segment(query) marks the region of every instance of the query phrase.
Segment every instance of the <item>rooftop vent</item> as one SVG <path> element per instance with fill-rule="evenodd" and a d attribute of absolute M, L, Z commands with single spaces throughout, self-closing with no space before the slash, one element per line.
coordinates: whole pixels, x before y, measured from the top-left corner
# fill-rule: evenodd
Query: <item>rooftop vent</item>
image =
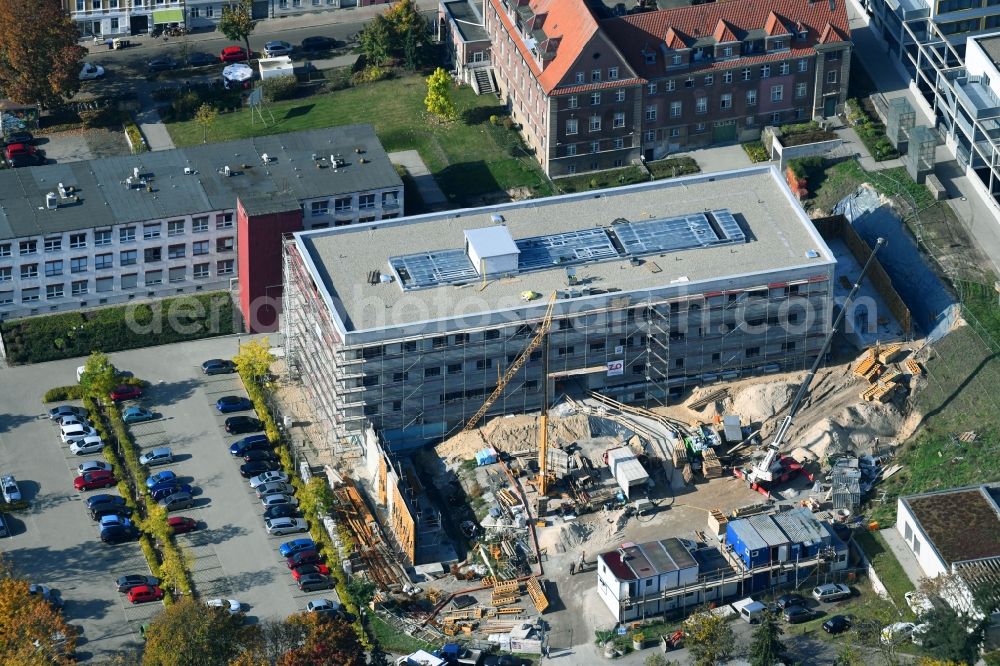
<path fill-rule="evenodd" d="M 53 210 L 58 208 L 58 202 L 59 196 L 54 192 L 49 192 L 46 196 L 46 206 L 49 210 Z"/>
<path fill-rule="evenodd" d="M 505 220 L 502 214 L 495 213 L 491 215 L 491 221 L 495 224 L 504 224 Z"/>
<path fill-rule="evenodd" d="M 818 252 L 814 249 L 810 249 L 806 251 L 806 257 L 809 258 L 817 258 L 820 256 Z"/>
<path fill-rule="evenodd" d="M 262 162 L 265 164 L 269 163 L 272 159 L 267 153 L 262 153 L 261 158 Z"/>

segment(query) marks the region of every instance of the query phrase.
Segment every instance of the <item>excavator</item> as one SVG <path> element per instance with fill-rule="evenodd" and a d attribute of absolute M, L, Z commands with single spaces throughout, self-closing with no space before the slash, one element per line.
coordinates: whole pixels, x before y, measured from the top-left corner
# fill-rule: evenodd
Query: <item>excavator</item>
<path fill-rule="evenodd" d="M 876 255 L 886 243 L 885 238 L 878 238 L 876 244 L 846 298 L 811 368 L 800 385 L 786 415 L 782 420 L 774 437 L 761 456 L 751 465 L 742 468 L 736 467 L 733 471 L 736 476 L 747 481 L 753 489 L 765 495 L 769 495 L 771 489 L 796 477 L 803 469 L 801 464 L 790 456 L 781 456 L 781 450 L 791 426 L 830 347 L 834 336 L 842 322 L 869 268 L 875 260 Z"/>

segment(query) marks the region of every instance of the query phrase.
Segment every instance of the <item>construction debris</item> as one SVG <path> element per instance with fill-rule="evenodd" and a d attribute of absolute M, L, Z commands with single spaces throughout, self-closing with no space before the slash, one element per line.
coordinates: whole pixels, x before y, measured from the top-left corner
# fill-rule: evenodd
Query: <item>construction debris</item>
<path fill-rule="evenodd" d="M 704 477 L 709 479 L 714 478 L 718 478 L 722 476 L 722 466 L 714 450 L 710 448 L 706 448 L 702 453 L 702 473 Z"/>

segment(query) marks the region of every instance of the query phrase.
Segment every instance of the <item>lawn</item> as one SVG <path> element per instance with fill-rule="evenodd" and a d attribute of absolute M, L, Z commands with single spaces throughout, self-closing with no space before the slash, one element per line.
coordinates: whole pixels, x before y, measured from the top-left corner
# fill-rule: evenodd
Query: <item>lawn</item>
<path fill-rule="evenodd" d="M 410 654 L 418 650 L 433 651 L 436 647 L 394 629 L 380 618 L 372 614 L 369 624 L 369 629 L 384 651 L 396 654 Z"/>
<path fill-rule="evenodd" d="M 459 120 L 442 122 L 429 115 L 422 106 L 427 87 L 422 77 L 408 74 L 388 80 L 271 104 L 269 108 L 277 122 L 266 126 L 251 124 L 247 110 L 219 115 L 210 131 L 217 142 L 261 135 L 362 123 L 372 123 L 386 152 L 416 149 L 450 201 L 457 205 L 472 205 L 480 202 L 482 196 L 521 188 L 518 196 L 542 196 L 551 194 L 551 185 L 533 158 L 524 149 L 516 130 L 490 124 L 490 115 L 505 116 L 504 109 L 493 96 L 476 96 L 470 87 L 455 88 L 453 98 L 459 113 Z M 176 146 L 196 145 L 202 141 L 202 129 L 193 121 L 166 124 Z"/>
<path fill-rule="evenodd" d="M 915 588 L 882 536 L 876 532 L 865 531 L 855 534 L 855 541 L 865 553 L 896 606 L 906 612 L 908 608 L 904 597 L 905 593 L 914 590 Z"/>

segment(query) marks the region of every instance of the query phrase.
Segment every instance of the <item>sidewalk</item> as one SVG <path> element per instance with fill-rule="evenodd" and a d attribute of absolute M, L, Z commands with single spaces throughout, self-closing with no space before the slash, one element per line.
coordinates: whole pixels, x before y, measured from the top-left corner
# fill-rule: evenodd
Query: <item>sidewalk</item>
<path fill-rule="evenodd" d="M 422 203 L 427 210 L 436 210 L 448 207 L 448 201 L 446 197 L 416 150 L 407 150 L 389 153 L 388 157 L 393 164 L 398 164 L 404 167 L 413 179 Z"/>

